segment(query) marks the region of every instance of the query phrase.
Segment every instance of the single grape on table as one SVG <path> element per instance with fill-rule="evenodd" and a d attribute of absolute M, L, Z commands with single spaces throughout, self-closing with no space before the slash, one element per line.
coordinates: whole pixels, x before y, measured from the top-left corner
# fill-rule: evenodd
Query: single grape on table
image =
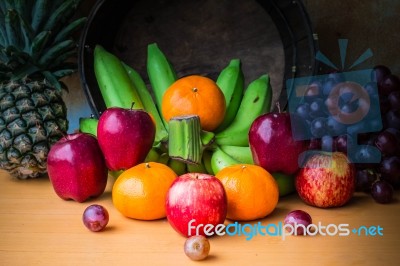
<path fill-rule="evenodd" d="M 210 247 L 210 243 L 208 239 L 204 236 L 200 235 L 195 235 L 197 236 L 192 236 L 186 239 L 186 240 L 184 244 L 184 251 L 187 256 L 192 260 L 196 261 L 203 260 L 209 255 Z"/>
<path fill-rule="evenodd" d="M 93 205 L 88 206 L 85 210 L 82 217 L 84 225 L 91 231 L 96 232 L 102 231 L 107 225 L 109 221 L 109 214 L 105 207 L 102 206 L 97 204 L 93 204 Z"/>

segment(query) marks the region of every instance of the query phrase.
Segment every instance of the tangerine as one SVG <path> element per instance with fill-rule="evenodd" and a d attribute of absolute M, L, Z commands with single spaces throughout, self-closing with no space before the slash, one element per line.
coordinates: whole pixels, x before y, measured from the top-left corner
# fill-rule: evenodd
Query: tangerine
<path fill-rule="evenodd" d="M 223 183 L 227 196 L 228 205 L 227 218 L 232 220 L 245 221 L 253 220 L 263 218 L 273 212 L 277 205 L 279 198 L 279 190 L 276 181 L 270 173 L 260 166 L 248 164 L 236 164 L 224 168 L 217 173 L 216 177 Z"/>
<path fill-rule="evenodd" d="M 174 82 L 166 91 L 162 100 L 162 114 L 167 122 L 173 117 L 177 116 L 192 115 L 198 115 L 200 118 L 200 123 L 203 130 L 212 131 L 223 121 L 226 109 L 225 97 L 222 91 L 212 79 L 198 75 L 189 75 L 181 78 Z"/>
<path fill-rule="evenodd" d="M 175 172 L 170 168 L 163 164 L 155 162 L 148 162 L 146 163 L 141 163 L 122 172 L 115 182 L 112 189 L 112 201 L 117 210 L 125 216 L 130 218 L 142 220 L 152 220 L 161 219 L 166 217 L 165 203 L 168 190 L 174 180 L 177 176 Z"/>

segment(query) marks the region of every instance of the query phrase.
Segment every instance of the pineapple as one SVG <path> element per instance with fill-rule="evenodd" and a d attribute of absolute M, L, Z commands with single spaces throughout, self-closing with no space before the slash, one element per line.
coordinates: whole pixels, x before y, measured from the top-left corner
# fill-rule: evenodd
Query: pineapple
<path fill-rule="evenodd" d="M 85 23 L 85 18 L 76 19 L 71 22 L 80 0 L 0 0 L 0 168 L 7 171 L 16 178 L 23 179 L 39 177 L 47 172 L 46 168 L 47 155 L 52 145 L 68 131 L 67 109 L 62 97 L 62 89 L 67 89 L 60 79 L 65 76 L 73 73 L 76 69 L 76 64 L 67 60 L 76 53 L 76 44 L 70 36 Z"/>

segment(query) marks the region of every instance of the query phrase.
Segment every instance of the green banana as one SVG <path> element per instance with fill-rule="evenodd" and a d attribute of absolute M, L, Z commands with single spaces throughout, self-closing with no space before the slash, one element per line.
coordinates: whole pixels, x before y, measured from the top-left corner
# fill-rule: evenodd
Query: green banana
<path fill-rule="evenodd" d="M 144 110 L 148 112 L 152 117 L 155 123 L 156 127 L 156 132 L 154 144 L 156 147 L 160 143 L 168 141 L 168 132 L 164 125 L 161 117 L 154 102 L 153 98 L 146 86 L 142 78 L 138 72 L 126 64 L 124 62 L 123 64 L 131 80 L 137 89 L 140 98 L 144 106 Z"/>
<path fill-rule="evenodd" d="M 211 157 L 211 167 L 214 174 L 217 174 L 220 170 L 225 169 L 223 168 L 233 165 L 240 164 L 242 163 L 238 161 L 233 158 L 221 149 L 218 147 L 216 147 Z"/>
<path fill-rule="evenodd" d="M 79 118 L 79 131 L 82 132 L 91 134 L 95 136 L 97 136 L 97 131 L 98 119 L 94 118 L 94 116 L 90 116 L 92 117 L 83 117 Z"/>
<path fill-rule="evenodd" d="M 242 163 L 247 164 L 254 164 L 254 162 L 250 147 L 248 146 L 237 146 L 223 145 L 219 147 L 222 148 L 220 149 L 229 155 L 236 160 Z"/>
<path fill-rule="evenodd" d="M 212 169 L 211 164 L 212 151 L 208 149 L 207 149 L 203 151 L 202 162 L 208 174 L 214 175 L 214 173 Z"/>
<path fill-rule="evenodd" d="M 224 130 L 216 134 L 215 138 L 215 142 L 219 145 L 244 146 L 249 146 L 248 136 L 248 132 L 253 121 L 259 116 L 269 111 L 271 107 L 272 95 L 272 90 L 269 77 L 266 73 L 250 83 L 245 91 L 237 113 L 231 124 Z"/>
<path fill-rule="evenodd" d="M 184 162 L 170 158 L 167 165 L 179 176 L 184 174 L 185 172 L 186 174 L 186 164 Z"/>
<path fill-rule="evenodd" d="M 177 80 L 177 76 L 175 71 L 171 64 L 168 60 L 163 52 L 161 51 L 156 43 L 148 44 L 147 65 L 147 69 L 148 75 L 153 92 L 155 100 L 156 105 L 161 115 L 162 104 L 162 99 L 165 92 L 169 87 L 173 83 Z M 168 124 L 165 120 L 162 115 L 161 116 L 165 127 L 168 129 Z"/>
<path fill-rule="evenodd" d="M 167 154 L 169 153 L 164 152 L 166 153 L 161 153 L 157 161 L 158 163 L 162 163 L 163 164 L 168 165 L 168 163 L 170 159 L 169 155 Z"/>
<path fill-rule="evenodd" d="M 143 104 L 138 93 L 137 89 L 132 82 L 128 74 L 120 60 L 115 55 L 105 50 L 101 45 L 96 45 L 94 52 L 94 69 L 96 78 L 104 101 L 107 108 L 111 107 L 115 107 L 139 109 L 144 109 Z"/>
<path fill-rule="evenodd" d="M 208 173 L 203 163 L 197 164 L 192 164 L 188 163 L 187 166 L 187 171 L 191 173 Z"/>
<path fill-rule="evenodd" d="M 222 91 L 225 97 L 226 105 L 226 111 L 225 116 L 221 124 L 217 128 L 214 132 L 219 132 L 226 128 L 233 120 L 235 117 L 241 102 L 243 96 L 244 86 L 244 75 L 242 71 L 240 59 L 232 59 L 228 65 L 228 66 L 223 69 L 219 75 L 216 82 L 218 86 Z"/>
<path fill-rule="evenodd" d="M 145 162 L 155 162 L 159 161 L 160 157 L 161 156 L 159 151 L 157 150 L 159 149 L 152 147 L 154 148 L 151 148 L 147 155 L 145 159 Z"/>

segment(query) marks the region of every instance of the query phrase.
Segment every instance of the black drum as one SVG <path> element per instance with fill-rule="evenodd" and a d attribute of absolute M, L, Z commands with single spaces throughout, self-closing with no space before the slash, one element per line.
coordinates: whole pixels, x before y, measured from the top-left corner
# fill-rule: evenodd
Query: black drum
<path fill-rule="evenodd" d="M 201 74 L 216 80 L 219 73 L 233 58 L 241 59 L 246 85 L 263 74 L 269 73 L 274 92 L 273 103 L 279 102 L 282 109 L 286 104 L 286 80 L 290 78 L 314 75 L 317 69 L 315 57 L 317 45 L 307 13 L 300 0 L 223 0 L 219 1 L 211 0 L 198 1 L 194 0 L 99 0 L 94 6 L 89 15 L 88 21 L 81 35 L 78 61 L 81 84 L 94 115 L 98 116 L 105 108 L 95 77 L 93 63 L 93 52 L 95 45 L 99 44 L 116 55 L 123 61 L 138 71 L 150 87 L 146 69 L 147 44 L 156 43 L 171 62 L 179 77 L 191 74 Z"/>

